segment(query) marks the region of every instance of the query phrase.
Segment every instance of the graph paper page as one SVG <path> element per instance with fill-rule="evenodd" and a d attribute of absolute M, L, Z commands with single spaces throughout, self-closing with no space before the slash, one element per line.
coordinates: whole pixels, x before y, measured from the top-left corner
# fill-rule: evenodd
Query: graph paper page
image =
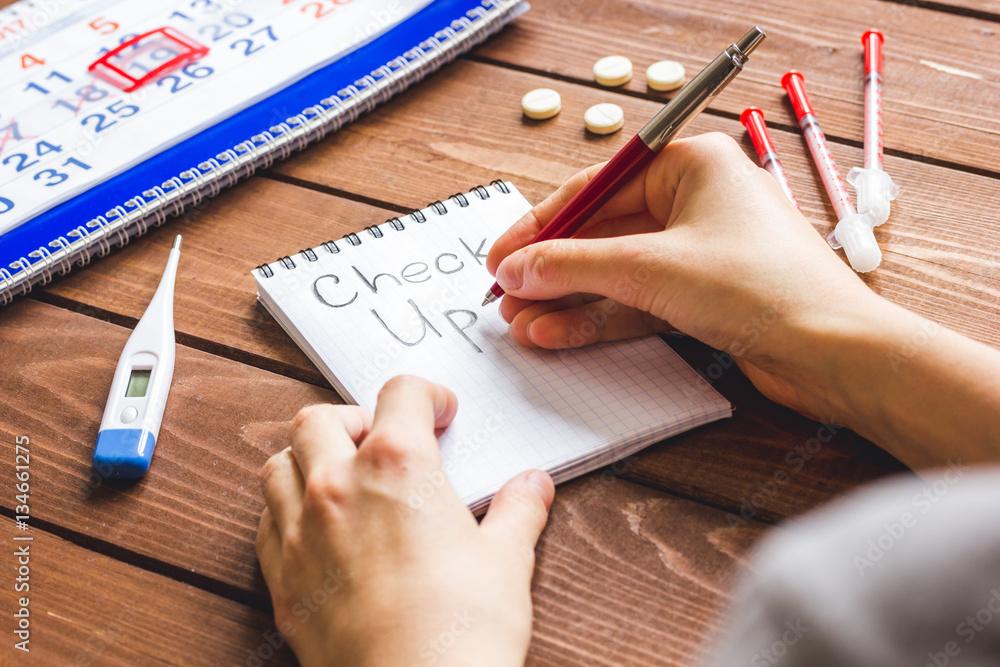
<path fill-rule="evenodd" d="M 313 250 L 315 261 L 302 254 L 269 265 L 270 278 L 254 270 L 261 300 L 346 399 L 373 410 L 383 382 L 401 373 L 421 376 L 449 387 L 459 398 L 458 416 L 439 440 L 446 472 L 462 498 L 471 506 L 480 507 L 513 475 L 533 467 L 557 473 L 557 480 L 572 477 L 673 434 L 731 414 L 731 406 L 656 336 L 557 352 L 524 348 L 513 341 L 495 303 L 482 308 L 483 294 L 493 280 L 483 264 L 492 242 L 531 207 L 509 183 L 509 194 L 491 185 L 488 200 L 469 193 L 465 207 L 452 198 L 444 202 L 445 214 L 430 208 L 423 210 L 424 223 L 410 215 L 357 235 L 358 246 L 341 239 L 335 248 L 320 246 Z"/>

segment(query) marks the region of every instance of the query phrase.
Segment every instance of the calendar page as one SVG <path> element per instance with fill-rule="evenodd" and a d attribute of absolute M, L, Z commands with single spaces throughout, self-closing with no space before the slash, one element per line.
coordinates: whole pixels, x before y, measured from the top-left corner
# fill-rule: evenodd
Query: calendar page
<path fill-rule="evenodd" d="M 428 4 L 427 0 L 144 0 L 35 0 L 19 2 L 0 11 L 0 234 L 259 101 L 381 35 Z M 109 74 L 109 67 L 88 72 L 88 67 L 102 57 L 133 79 L 154 78 L 128 93 L 128 81 Z M 208 51 L 156 76 L 158 68 L 184 55 L 188 48 Z M 112 53 L 137 36 L 163 28 L 165 32 Z M 275 110 L 274 124 L 286 120 Z"/>

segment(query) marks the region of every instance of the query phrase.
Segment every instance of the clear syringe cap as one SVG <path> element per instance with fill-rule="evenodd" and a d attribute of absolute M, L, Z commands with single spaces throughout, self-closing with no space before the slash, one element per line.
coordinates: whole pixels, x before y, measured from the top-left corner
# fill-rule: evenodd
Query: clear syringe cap
<path fill-rule="evenodd" d="M 843 248 L 852 268 L 856 271 L 862 273 L 870 272 L 880 265 L 882 257 L 881 251 L 874 236 L 873 229 L 876 224 L 871 213 L 853 213 L 841 219 L 828 237 L 828 241 L 834 249 Z"/>
<path fill-rule="evenodd" d="M 899 187 L 892 180 L 888 173 L 881 169 L 875 168 L 864 168 L 854 167 L 847 173 L 847 180 L 855 189 L 857 196 L 857 208 L 858 212 L 870 214 L 876 226 L 882 224 L 888 219 L 890 211 L 890 201 L 894 200 L 899 192 Z"/>

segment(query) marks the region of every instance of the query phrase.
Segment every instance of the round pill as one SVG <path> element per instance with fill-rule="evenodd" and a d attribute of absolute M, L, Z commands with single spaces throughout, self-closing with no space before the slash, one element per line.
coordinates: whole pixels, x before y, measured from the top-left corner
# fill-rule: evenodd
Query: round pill
<path fill-rule="evenodd" d="M 560 112 L 561 108 L 561 96 L 557 91 L 547 88 L 539 88 L 528 92 L 522 98 L 521 102 L 524 115 L 532 119 L 545 119 L 552 118 Z"/>
<path fill-rule="evenodd" d="M 619 130 L 623 127 L 624 119 L 624 113 L 620 106 L 612 103 L 601 103 L 591 107 L 585 112 L 584 117 L 587 130 L 595 134 L 604 135 L 613 133 Z"/>
<path fill-rule="evenodd" d="M 633 73 L 631 60 L 622 56 L 608 56 L 597 61 L 594 65 L 593 70 L 596 81 L 603 86 L 614 87 L 623 85 L 631 80 Z"/>
<path fill-rule="evenodd" d="M 649 66 L 646 71 L 646 78 L 648 87 L 654 90 L 661 91 L 668 91 L 677 89 L 684 83 L 685 77 L 685 69 L 682 64 L 675 61 L 659 61 Z"/>

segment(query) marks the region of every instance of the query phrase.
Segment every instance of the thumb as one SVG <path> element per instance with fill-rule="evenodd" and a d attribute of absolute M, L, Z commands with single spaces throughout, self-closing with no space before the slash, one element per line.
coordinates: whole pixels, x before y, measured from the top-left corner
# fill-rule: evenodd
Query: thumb
<path fill-rule="evenodd" d="M 550 300 L 577 293 L 599 294 L 629 306 L 642 307 L 643 286 L 652 284 L 650 278 L 656 267 L 654 262 L 664 267 L 664 253 L 669 252 L 663 243 L 656 243 L 665 232 L 661 232 L 604 238 L 578 238 L 551 240 L 530 245 L 510 255 L 498 266 L 496 280 L 506 293 L 524 300 Z"/>
<path fill-rule="evenodd" d="M 534 549 L 540 535 L 546 524 L 555 491 L 553 481 L 549 475 L 539 470 L 529 470 L 518 475 L 506 483 L 495 496 L 481 524 L 481 530 L 498 545 L 524 557 L 524 561 L 532 570 Z"/>

